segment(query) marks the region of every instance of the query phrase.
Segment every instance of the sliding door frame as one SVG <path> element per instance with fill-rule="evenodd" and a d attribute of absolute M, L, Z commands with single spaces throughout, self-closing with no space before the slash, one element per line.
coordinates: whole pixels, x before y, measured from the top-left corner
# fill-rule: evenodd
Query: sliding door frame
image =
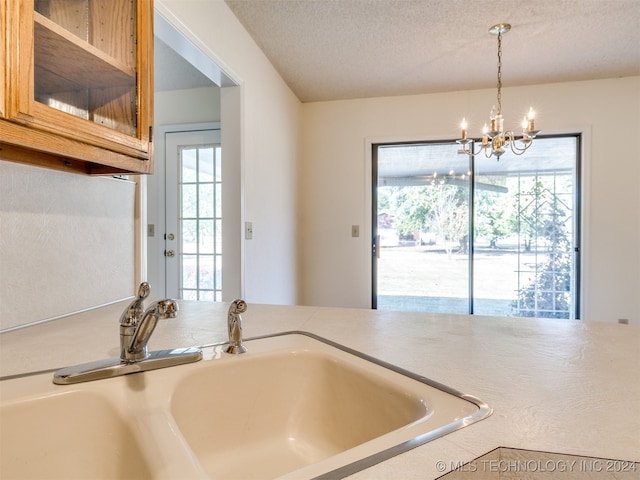
<path fill-rule="evenodd" d="M 573 275 L 572 312 L 575 319 L 580 319 L 583 312 L 584 291 L 583 270 L 583 237 L 582 232 L 584 228 L 585 209 L 588 209 L 588 205 L 583 204 L 583 191 L 585 187 L 585 176 L 589 169 L 585 169 L 584 132 L 579 131 L 575 133 L 566 133 L 541 135 L 537 138 L 574 138 L 576 142 L 573 187 L 574 188 L 572 209 L 573 221 L 572 243 L 573 255 Z M 451 140 L 413 140 L 375 141 L 371 140 L 369 144 L 371 151 L 371 282 L 371 309 L 377 309 L 377 303 L 378 290 L 377 286 L 378 270 L 377 261 L 379 257 L 380 249 L 378 231 L 378 149 L 383 146 L 422 145 L 456 143 Z M 469 260 L 468 265 L 468 314 L 474 314 L 474 276 L 475 234 L 475 196 L 476 174 L 475 156 L 469 155 L 469 166 L 473 176 L 469 184 L 468 199 L 469 217 L 468 232 L 469 236 L 468 247 Z"/>

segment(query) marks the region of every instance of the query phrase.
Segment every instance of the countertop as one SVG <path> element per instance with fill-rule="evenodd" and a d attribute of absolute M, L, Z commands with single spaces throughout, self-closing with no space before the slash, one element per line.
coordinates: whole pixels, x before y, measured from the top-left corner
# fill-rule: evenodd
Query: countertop
<path fill-rule="evenodd" d="M 493 408 L 493 415 L 486 419 L 355 474 L 351 479 L 426 479 L 439 477 L 452 466 L 470 461 L 498 447 L 506 447 L 640 462 L 640 327 L 596 322 L 377 311 L 361 309 L 250 304 L 242 319 L 245 337 L 297 330 L 310 332 L 480 398 Z M 0 335 L 0 377 L 67 366 L 119 355 L 118 320 L 128 302 L 121 302 L 106 307 Z M 149 344 L 151 350 L 218 343 L 226 340 L 226 316 L 228 304 L 180 301 L 179 318 L 160 321 Z"/>

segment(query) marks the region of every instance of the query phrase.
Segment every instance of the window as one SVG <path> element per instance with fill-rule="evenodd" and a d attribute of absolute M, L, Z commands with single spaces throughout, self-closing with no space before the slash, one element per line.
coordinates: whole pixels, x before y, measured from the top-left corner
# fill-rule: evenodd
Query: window
<path fill-rule="evenodd" d="M 444 142 L 374 145 L 373 225 L 376 231 L 373 262 L 373 308 L 384 309 L 483 314 L 487 315 L 579 318 L 579 163 L 580 136 L 539 137 L 522 157 L 507 153 L 498 160 L 479 155 L 474 158 L 459 155 L 456 142 Z"/>

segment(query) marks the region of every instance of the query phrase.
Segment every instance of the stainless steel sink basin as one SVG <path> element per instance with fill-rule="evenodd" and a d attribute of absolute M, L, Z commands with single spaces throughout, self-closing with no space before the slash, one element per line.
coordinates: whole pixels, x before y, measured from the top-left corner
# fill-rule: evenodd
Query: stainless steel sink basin
<path fill-rule="evenodd" d="M 205 346 L 201 362 L 70 386 L 52 385 L 50 374 L 5 380 L 0 383 L 1 478 L 50 478 L 261 479 L 340 478 L 487 417 L 492 410 L 480 400 L 302 331 L 246 340 L 247 353 L 232 356 L 223 352 L 224 344 Z"/>

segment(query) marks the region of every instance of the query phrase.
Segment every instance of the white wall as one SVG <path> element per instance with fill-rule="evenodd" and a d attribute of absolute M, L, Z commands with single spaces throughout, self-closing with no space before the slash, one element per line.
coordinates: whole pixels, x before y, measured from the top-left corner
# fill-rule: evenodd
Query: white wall
<path fill-rule="evenodd" d="M 370 158 L 367 146 L 371 141 L 431 139 L 457 139 L 461 117 L 476 122 L 476 135 L 495 101 L 495 89 L 441 94 L 311 103 L 303 105 L 303 132 L 299 195 L 300 206 L 301 303 L 309 305 L 331 305 L 369 308 L 370 304 L 371 180 Z M 640 326 L 640 156 L 637 145 L 640 134 L 640 77 L 544 85 L 503 89 L 503 109 L 506 115 L 506 125 L 518 126 L 521 113 L 533 105 L 537 112 L 536 126 L 546 133 L 585 132 L 585 180 L 583 204 L 585 208 L 583 258 L 583 318 L 608 321 L 626 318 Z M 361 237 L 351 238 L 351 224 L 361 224 Z"/>
<path fill-rule="evenodd" d="M 220 92 L 217 86 L 182 90 L 154 92 L 154 126 L 188 124 L 220 121 Z"/>
<path fill-rule="evenodd" d="M 91 177 L 8 162 L 0 160 L 0 331 L 37 322 L 120 300 L 132 296 L 134 292 L 134 199 L 137 186 L 132 182 L 106 177 Z"/>
<path fill-rule="evenodd" d="M 300 103 L 222 0 L 156 0 L 156 8 L 189 39 L 199 46 L 239 85 L 241 106 L 241 140 L 243 221 L 253 222 L 253 239 L 244 241 L 244 297 L 250 302 L 291 304 L 297 302 L 298 269 L 296 250 L 297 245 L 296 236 L 297 205 L 296 190 L 301 114 Z M 225 131 L 224 114 L 221 127 Z"/>

